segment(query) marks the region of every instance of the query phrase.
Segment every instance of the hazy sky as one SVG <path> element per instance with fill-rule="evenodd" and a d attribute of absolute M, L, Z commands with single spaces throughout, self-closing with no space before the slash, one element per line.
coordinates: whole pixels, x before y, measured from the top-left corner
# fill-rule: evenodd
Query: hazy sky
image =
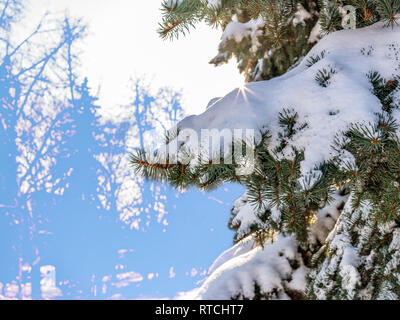
<path fill-rule="evenodd" d="M 89 77 L 92 87 L 97 87 L 101 83 L 101 105 L 109 110 L 116 104 L 124 102 L 127 80 L 131 77 L 146 75 L 154 87 L 165 85 L 171 86 L 178 89 L 182 88 L 185 98 L 183 107 L 190 113 L 198 113 L 204 110 L 210 99 L 224 95 L 233 89 L 241 85 L 243 78 L 237 71 L 234 62 L 217 68 L 207 62 L 216 55 L 221 31 L 214 30 L 207 26 L 202 25 L 185 37 L 181 37 L 173 42 L 161 40 L 156 31 L 161 18 L 160 6 L 161 0 L 134 1 L 130 0 L 31 0 L 31 6 L 33 14 L 29 17 L 29 21 L 38 20 L 46 9 L 52 12 L 63 12 L 67 10 L 73 16 L 82 17 L 89 25 L 90 35 L 85 42 L 84 53 L 81 58 L 85 74 Z"/>

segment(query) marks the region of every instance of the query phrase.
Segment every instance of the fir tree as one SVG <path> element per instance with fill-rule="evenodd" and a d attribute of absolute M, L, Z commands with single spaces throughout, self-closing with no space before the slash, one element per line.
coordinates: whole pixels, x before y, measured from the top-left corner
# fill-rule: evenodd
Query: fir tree
<path fill-rule="evenodd" d="M 281 272 L 274 263 L 268 264 L 260 252 L 254 260 L 253 274 L 246 266 L 242 272 L 248 272 L 255 285 L 249 286 L 242 283 L 239 276 L 232 276 L 230 284 L 231 298 L 240 299 L 250 298 L 259 299 L 283 298 L 304 299 L 386 299 L 399 297 L 400 275 L 398 252 L 399 243 L 398 230 L 400 202 L 399 191 L 399 159 L 400 150 L 398 130 L 399 86 L 399 45 L 394 41 L 383 48 L 394 67 L 392 75 L 385 79 L 378 71 L 370 70 L 354 81 L 353 92 L 348 101 L 357 96 L 357 90 L 367 90 L 378 109 L 368 114 L 369 123 L 360 118 L 338 133 L 330 148 L 334 151 L 328 160 L 315 163 L 315 167 L 307 171 L 302 167 L 307 157 L 308 145 L 295 145 L 304 132 L 309 132 L 312 121 L 301 115 L 303 110 L 289 106 L 282 106 L 275 125 L 261 130 L 254 141 L 238 140 L 231 144 L 230 155 L 250 151 L 254 156 L 254 171 L 249 175 L 239 175 L 235 169 L 241 165 L 235 159 L 229 164 L 226 157 L 216 158 L 201 153 L 194 158 L 186 141 L 179 145 L 180 157 L 173 162 L 171 153 L 149 153 L 139 150 L 130 157 L 136 170 L 149 179 L 165 181 L 179 188 L 195 187 L 204 190 L 215 188 L 226 182 L 235 182 L 244 185 L 247 191 L 235 204 L 229 226 L 236 231 L 233 252 L 240 251 L 250 239 L 259 245 L 268 257 L 279 260 L 286 272 Z M 249 80 L 267 79 L 285 72 L 310 50 L 301 45 L 303 51 L 291 60 L 279 50 L 288 50 L 289 42 L 282 34 L 291 32 L 296 12 L 292 3 L 279 7 L 285 2 L 263 1 L 167 1 L 164 5 L 165 13 L 161 35 L 166 37 L 187 30 L 199 20 L 222 26 L 225 36 L 240 15 L 246 13 L 246 19 L 240 22 L 267 29 L 262 34 L 261 38 L 274 31 L 273 25 L 275 10 L 279 12 L 282 33 L 275 33 L 275 43 L 257 47 L 263 52 L 261 58 L 265 60 L 265 52 L 270 52 L 269 58 L 276 64 L 279 59 L 289 64 L 275 73 L 268 69 L 264 75 Z M 315 9 L 319 14 L 319 19 L 310 18 L 300 26 L 305 29 L 312 22 L 309 31 L 318 23 L 325 34 L 346 28 L 346 11 L 349 5 L 356 9 L 356 27 L 366 27 L 381 20 L 372 30 L 394 35 L 398 32 L 396 24 L 400 1 L 378 1 L 320 1 Z M 313 79 L 308 88 L 323 94 L 343 80 L 343 67 L 330 58 L 331 53 L 324 49 L 319 52 L 315 51 L 299 63 L 297 74 L 303 73 L 305 79 Z M 271 86 L 267 83 L 247 86 L 235 92 L 244 96 L 241 106 L 254 104 L 261 109 L 262 89 L 268 90 Z M 240 31 L 243 36 L 224 57 L 229 58 L 233 54 L 247 63 L 253 53 L 251 35 L 246 46 L 242 41 L 249 34 L 245 28 Z M 182 138 L 179 131 L 189 124 L 200 125 L 191 119 L 177 128 L 166 142 L 167 148 L 176 139 Z M 373 46 L 359 48 L 356 56 L 360 59 L 376 58 Z M 208 110 L 196 120 L 213 119 L 219 113 Z M 307 274 L 307 286 L 296 286 L 298 274 Z M 340 110 L 332 109 L 324 115 L 342 120 Z M 265 267 L 273 280 L 265 282 L 260 274 Z M 225 97 L 226 104 L 233 104 L 233 92 Z M 221 102 L 212 107 L 227 111 L 226 106 Z M 305 2 L 295 2 L 301 4 L 303 8 L 311 9 Z M 256 67 L 250 67 L 248 74 L 254 74 Z M 267 110 L 265 117 L 276 116 Z M 245 94 L 256 97 L 252 100 L 246 99 Z M 212 284 L 203 286 L 212 292 Z M 292 80 L 288 77 L 282 80 L 287 84 Z M 266 43 L 258 36 L 257 43 Z M 289 240 L 285 250 L 279 250 Z M 334 47 L 337 54 L 341 48 Z M 289 92 L 282 89 L 282 95 Z"/>

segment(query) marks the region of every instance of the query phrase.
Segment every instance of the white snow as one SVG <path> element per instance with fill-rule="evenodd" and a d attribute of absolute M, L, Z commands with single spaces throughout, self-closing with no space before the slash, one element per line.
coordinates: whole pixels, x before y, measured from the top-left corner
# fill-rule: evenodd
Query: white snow
<path fill-rule="evenodd" d="M 299 2 L 297 5 L 297 10 L 295 14 L 294 15 L 293 22 L 292 22 L 295 27 L 298 23 L 304 24 L 306 23 L 304 21 L 312 18 L 312 16 Z"/>
<path fill-rule="evenodd" d="M 343 287 L 347 290 L 349 297 L 353 297 L 355 292 L 356 285 L 360 282 L 361 278 L 357 268 L 360 264 L 360 259 L 358 250 L 351 245 L 347 245 L 344 249 L 343 256 L 339 266 L 340 270 L 340 274 L 343 280 L 342 281 Z"/>
<path fill-rule="evenodd" d="M 371 91 L 371 85 L 366 76 L 371 70 L 375 70 L 388 80 L 393 78 L 395 70 L 399 69 L 399 63 L 396 59 L 396 52 L 400 51 L 398 41 L 400 34 L 400 27 L 384 28 L 383 23 L 377 23 L 372 26 L 355 30 L 343 30 L 324 37 L 310 52 L 297 67 L 282 76 L 271 80 L 249 83 L 243 88 L 236 89 L 216 102 L 201 115 L 188 117 L 178 124 L 181 129 L 190 128 L 199 133 L 201 129 L 242 129 L 269 130 L 272 136 L 269 145 L 271 150 L 280 143 L 278 115 L 283 108 L 291 108 L 299 114 L 299 123 L 307 123 L 307 127 L 296 134 L 282 152 L 281 156 L 290 158 L 292 154 L 292 146 L 305 150 L 305 159 L 301 165 L 302 174 L 306 174 L 315 168 L 319 163 L 331 159 L 335 152 L 332 147 L 334 136 L 347 129 L 352 122 L 372 122 L 376 119 L 374 113 L 381 111 L 381 104 Z M 337 72 L 331 76 L 330 85 L 325 88 L 321 87 L 315 79 L 317 72 L 323 69 L 332 69 Z M 307 60 L 323 51 L 328 53 L 311 67 L 307 67 Z M 235 31 L 240 29 L 236 23 L 225 32 L 230 36 L 237 36 Z M 360 50 L 372 46 L 375 50 L 369 55 L 363 54 Z M 388 47 L 394 44 L 395 52 Z M 190 147 L 189 141 L 183 147 Z"/>
<path fill-rule="evenodd" d="M 233 206 L 232 213 L 234 217 L 232 221 L 232 225 L 240 225 L 236 232 L 237 232 L 239 238 L 241 238 L 249 232 L 252 225 L 256 224 L 262 227 L 263 223 L 260 219 L 257 214 L 258 210 L 248 201 L 247 193 L 245 193 L 235 201 Z"/>
<path fill-rule="evenodd" d="M 210 8 L 217 8 L 221 6 L 221 0 L 208 0 L 207 2 L 207 6 Z"/>
<path fill-rule="evenodd" d="M 221 254 L 214 262 L 211 266 L 208 271 L 208 274 L 211 274 L 224 263 L 231 259 L 248 252 L 252 249 L 257 246 L 254 240 L 251 236 L 249 236 L 242 240 L 238 243 Z"/>
<path fill-rule="evenodd" d="M 313 43 L 317 42 L 322 38 L 321 34 L 322 30 L 320 23 L 320 20 L 318 20 L 316 24 L 311 31 L 308 41 L 308 43 Z"/>
<path fill-rule="evenodd" d="M 264 21 L 261 16 L 256 19 L 252 19 L 245 23 L 235 21 L 231 21 L 226 27 L 222 36 L 222 40 L 219 47 L 223 47 L 226 41 L 232 39 L 237 42 L 241 42 L 245 38 L 250 36 L 252 43 L 251 51 L 255 52 L 260 44 L 258 38 L 262 33 L 261 29 L 264 25 Z"/>
<path fill-rule="evenodd" d="M 283 279 L 291 281 L 292 269 L 288 260 L 295 260 L 297 253 L 297 248 L 296 241 L 291 237 L 285 237 L 281 236 L 273 243 L 267 243 L 264 251 L 260 246 L 250 249 L 249 244 L 252 240 L 248 239 L 235 245 L 232 249 L 225 252 L 218 258 L 211 269 L 212 272 L 200 288 L 190 291 L 188 295 L 181 294 L 178 298 L 183 299 L 189 298 L 194 299 L 229 299 L 240 292 L 246 297 L 250 298 L 254 296 L 254 286 L 255 280 L 263 292 L 271 293 L 271 298 L 280 299 L 289 299 L 285 293 Z M 291 285 L 295 287 L 302 287 L 302 280 L 299 278 L 303 271 L 299 271 Z M 272 294 L 275 288 L 279 294 L 276 295 Z M 239 248 L 243 245 L 245 248 Z"/>
<path fill-rule="evenodd" d="M 293 290 L 299 291 L 300 292 L 304 292 L 307 284 L 306 277 L 309 271 L 307 267 L 303 266 L 301 266 L 293 272 L 292 276 L 292 280 L 288 283 L 288 287 Z"/>
<path fill-rule="evenodd" d="M 328 235 L 334 227 L 341 213 L 340 208 L 345 204 L 348 199 L 348 195 L 341 195 L 339 190 L 330 196 L 333 196 L 333 201 L 318 211 L 316 215 L 317 219 L 316 223 L 312 226 L 310 234 L 311 241 L 315 243 L 317 239 L 320 243 L 324 243 Z"/>

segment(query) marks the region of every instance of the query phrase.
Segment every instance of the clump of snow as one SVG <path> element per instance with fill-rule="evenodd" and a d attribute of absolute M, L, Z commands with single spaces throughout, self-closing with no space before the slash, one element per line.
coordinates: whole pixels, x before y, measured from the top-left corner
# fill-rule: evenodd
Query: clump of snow
<path fill-rule="evenodd" d="M 342 278 L 343 288 L 347 290 L 349 297 L 353 297 L 355 290 L 356 286 L 360 281 L 361 278 L 357 269 L 360 264 L 360 259 L 357 248 L 350 245 L 347 245 L 344 249 L 342 259 L 339 266 L 340 274 Z"/>
<path fill-rule="evenodd" d="M 303 265 L 294 271 L 292 275 L 292 279 L 287 285 L 289 289 L 294 290 L 300 292 L 304 292 L 307 284 L 306 277 L 309 271 L 309 269 Z"/>
<path fill-rule="evenodd" d="M 249 236 L 239 242 L 232 247 L 223 252 L 213 263 L 209 269 L 208 272 L 209 276 L 211 274 L 218 268 L 223 264 L 229 260 L 243 254 L 248 252 L 257 246 L 256 242 L 254 240 L 251 236 Z"/>
<path fill-rule="evenodd" d="M 318 42 L 322 37 L 322 30 L 320 22 L 320 20 L 319 19 L 311 31 L 308 41 L 308 43 L 312 43 L 311 44 Z"/>
<path fill-rule="evenodd" d="M 258 246 L 250 249 L 249 244 L 249 239 L 243 242 L 240 242 L 228 251 L 223 253 L 216 261 L 211 269 L 212 273 L 205 281 L 201 287 L 194 291 L 191 291 L 189 297 L 193 299 L 229 299 L 236 296 L 240 293 L 247 298 L 252 298 L 255 294 L 254 290 L 255 284 L 259 285 L 262 292 L 270 296 L 271 299 L 290 299 L 285 291 L 285 281 L 291 283 L 293 270 L 289 261 L 298 259 L 297 244 L 293 237 L 286 237 L 280 236 L 274 243 L 268 242 L 264 250 Z M 302 287 L 300 276 L 303 271 L 299 271 L 291 285 L 294 287 Z M 179 298 L 185 298 L 182 294 Z M 246 248 L 239 248 L 243 245 Z"/>
<path fill-rule="evenodd" d="M 263 34 L 261 29 L 264 25 L 264 21 L 261 16 L 256 19 L 252 19 L 245 23 L 240 22 L 236 21 L 231 21 L 226 27 L 222 36 L 222 40 L 219 47 L 223 47 L 228 40 L 232 39 L 236 42 L 241 42 L 245 37 L 250 37 L 252 42 L 251 52 L 256 52 L 260 44 L 257 38 Z"/>
<path fill-rule="evenodd" d="M 341 213 L 344 206 L 348 199 L 348 195 L 344 194 L 341 189 L 331 195 L 333 199 L 331 202 L 318 211 L 316 215 L 317 219 L 316 223 L 311 227 L 310 234 L 310 243 L 316 243 L 317 241 L 322 244 L 326 239 L 328 235 L 334 227 Z"/>
<path fill-rule="evenodd" d="M 296 133 L 282 152 L 283 157 L 292 157 L 292 147 L 304 150 L 305 158 L 301 165 L 302 174 L 307 174 L 323 161 L 330 160 L 336 153 L 332 147 L 335 136 L 346 130 L 354 122 L 373 122 L 376 118 L 375 113 L 381 110 L 381 103 L 373 93 L 367 75 L 372 70 L 379 72 L 382 77 L 389 80 L 394 78 L 394 72 L 399 69 L 399 63 L 392 51 L 393 43 L 397 49 L 400 36 L 400 27 L 385 28 L 383 23 L 380 22 L 368 27 L 354 30 L 342 30 L 326 36 L 314 47 L 298 66 L 282 76 L 270 80 L 250 83 L 243 88 L 236 89 L 215 103 L 202 114 L 188 117 L 179 123 L 179 128 L 191 128 L 200 136 L 201 129 L 254 129 L 258 132 L 269 130 L 272 136 L 268 144 L 271 151 L 280 143 L 279 113 L 285 108 L 290 108 L 298 113 L 298 122 L 308 124 L 304 129 Z M 232 23 L 226 30 L 224 37 L 239 40 L 243 35 L 243 27 L 250 34 L 255 30 L 254 26 L 260 22 L 253 22 L 246 24 Z M 330 81 L 326 87 L 322 87 L 316 79 L 318 72 L 325 70 L 333 70 Z M 307 65 L 307 58 L 317 55 L 323 51 L 330 52 L 312 66 Z M 375 48 L 370 55 L 363 54 L 362 50 L 369 47 Z M 193 150 L 190 146 L 190 138 L 181 146 Z M 178 136 L 179 141 L 185 140 Z"/>
<path fill-rule="evenodd" d="M 253 225 L 257 225 L 261 227 L 264 226 L 264 222 L 260 218 L 258 215 L 258 210 L 248 201 L 248 197 L 247 193 L 245 193 L 235 201 L 232 210 L 233 220 L 232 218 L 231 224 L 238 227 L 236 231 L 239 239 L 248 234 L 250 230 Z"/>
<path fill-rule="evenodd" d="M 312 18 L 312 16 L 299 2 L 297 5 L 297 10 L 294 15 L 293 21 L 292 22 L 295 27 L 298 23 L 304 24 L 306 23 L 304 21 Z"/>
<path fill-rule="evenodd" d="M 319 170 L 315 170 L 312 172 L 307 174 L 300 177 L 298 181 L 303 191 L 304 190 L 309 190 L 313 187 L 315 183 L 319 181 L 322 175 L 322 172 Z"/>

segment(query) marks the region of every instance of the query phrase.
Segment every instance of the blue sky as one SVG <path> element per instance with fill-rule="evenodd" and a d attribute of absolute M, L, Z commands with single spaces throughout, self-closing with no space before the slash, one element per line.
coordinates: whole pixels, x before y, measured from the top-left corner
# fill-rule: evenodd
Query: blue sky
<path fill-rule="evenodd" d="M 226 227 L 233 202 L 243 191 L 240 186 L 228 185 L 207 194 L 192 189 L 181 193 L 159 183 L 146 182 L 131 170 L 128 154 L 136 148 L 146 146 L 185 115 L 200 111 L 198 106 L 190 107 L 190 101 L 198 100 L 199 93 L 191 94 L 197 88 L 206 99 L 214 98 L 203 94 L 212 81 L 205 80 L 216 71 L 208 72 L 206 66 L 197 77 L 204 85 L 188 82 L 188 87 L 182 86 L 182 77 L 192 77 L 193 73 L 178 62 L 180 51 L 170 65 L 176 64 L 177 75 L 169 75 L 170 83 L 156 80 L 154 76 L 168 71 L 159 70 L 152 57 L 145 61 L 132 57 L 110 59 L 95 43 L 104 38 L 100 29 L 96 34 L 96 22 L 108 8 L 103 1 L 86 0 L 72 3 L 71 14 L 81 9 L 83 16 L 97 3 L 99 14 L 84 20 L 93 20 L 90 36 L 85 37 L 77 30 L 77 44 L 67 42 L 54 52 L 47 49 L 57 47 L 57 40 L 72 35 L 61 18 L 67 5 L 61 0 L 55 14 L 44 20 L 43 26 L 47 31 L 39 33 L 22 46 L 17 46 L 35 27 L 42 8 L 39 1 L 30 1 L 24 19 L 15 23 L 15 31 L 1 29 L 3 37 L 0 60 L 0 130 L 0 139 L 3 151 L 0 162 L 0 298 L 39 298 L 92 299 L 125 298 L 129 299 L 174 297 L 178 292 L 190 290 L 205 277 L 209 266 L 220 253 L 231 246 L 233 233 Z M 132 1 L 118 1 L 115 14 L 109 19 L 122 20 L 118 15 Z M 148 19 L 156 24 L 153 4 L 145 9 Z M 52 56 L 46 65 L 40 57 L 50 52 Z M 199 40 L 210 32 L 205 29 L 193 39 Z M 144 73 L 146 80 L 128 80 Z M 218 87 L 220 91 L 236 83 L 232 82 Z M 123 74 L 121 64 L 129 65 L 128 72 Z M 125 49 L 115 44 L 114 52 Z M 226 69 L 222 73 L 234 73 L 233 69 Z M 149 40 L 148 48 L 155 45 L 153 40 Z M 95 69 L 104 69 L 104 73 L 95 73 Z M 147 72 L 139 68 L 148 64 Z M 164 44 L 158 42 L 153 51 Z M 84 53 L 92 52 L 92 60 Z M 109 67 L 114 64 L 119 73 Z M 116 90 L 112 83 L 122 86 Z M 209 57 L 199 56 L 201 61 Z M 214 33 L 208 35 L 217 39 Z M 13 48 L 19 48 L 15 55 Z"/>

